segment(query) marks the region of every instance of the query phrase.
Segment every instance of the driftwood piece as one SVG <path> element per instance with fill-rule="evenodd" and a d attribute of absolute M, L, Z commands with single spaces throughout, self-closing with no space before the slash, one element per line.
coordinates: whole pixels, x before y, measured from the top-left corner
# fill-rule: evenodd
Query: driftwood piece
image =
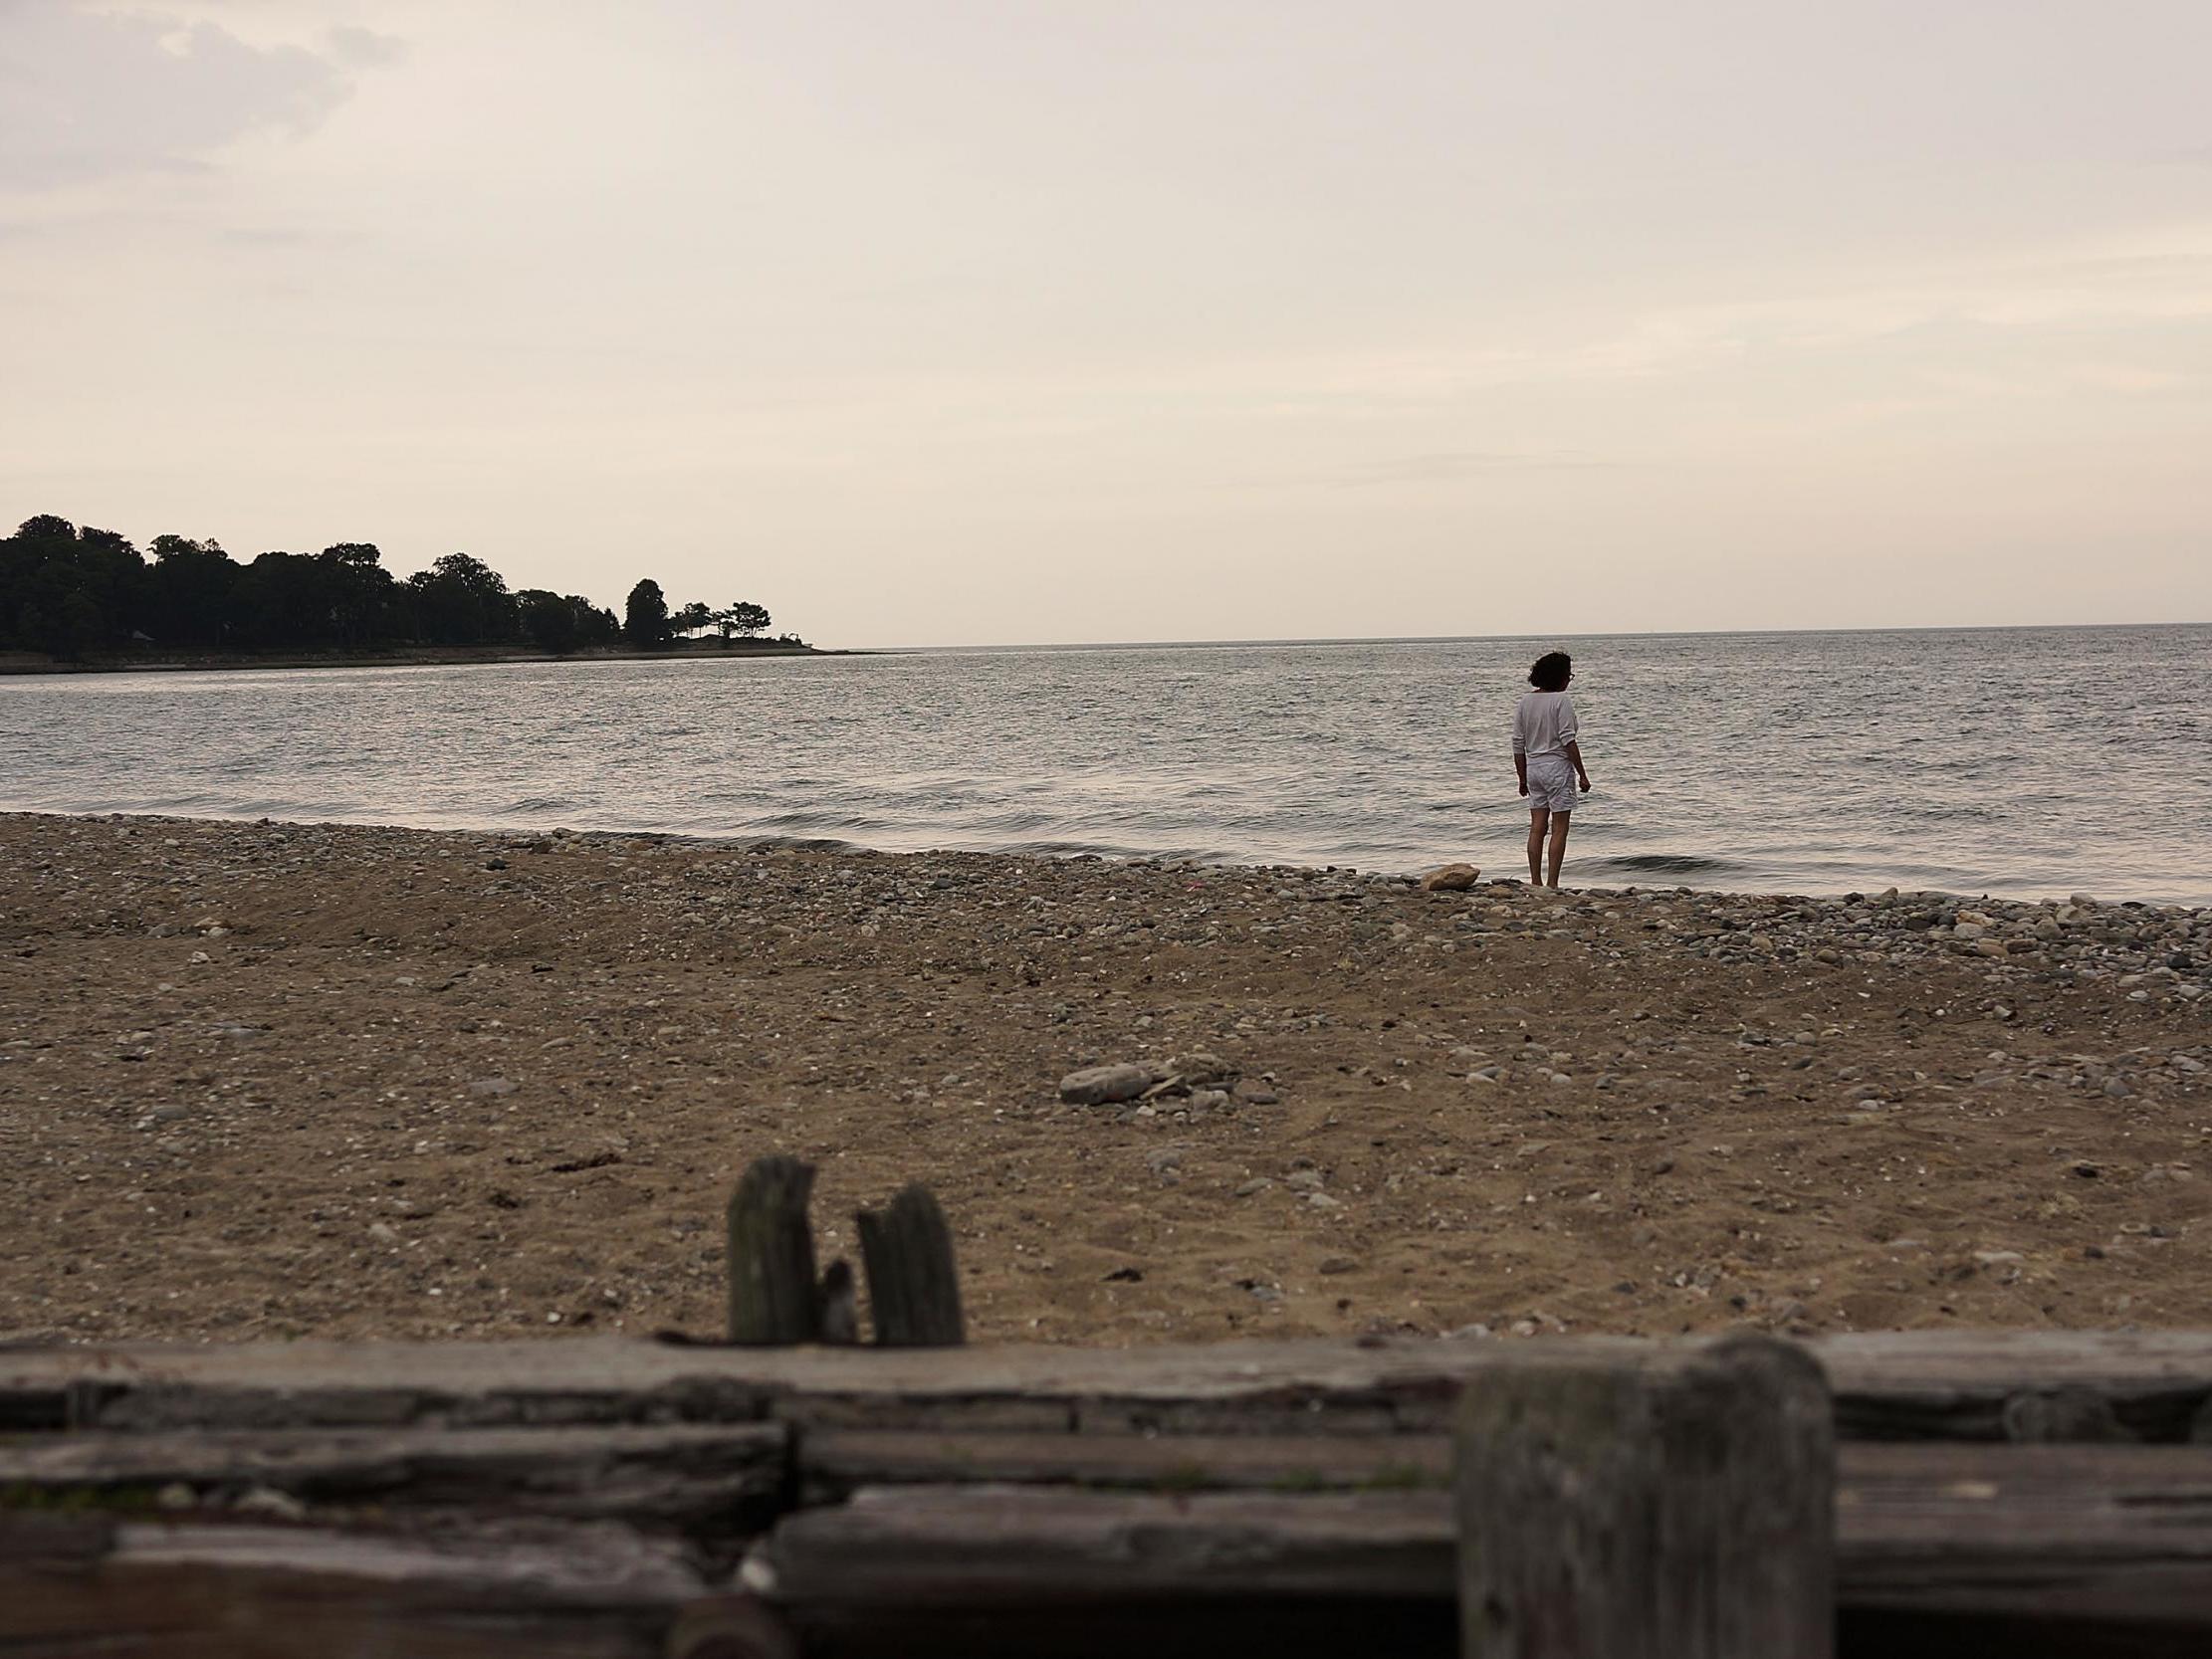
<path fill-rule="evenodd" d="M 747 1169 L 727 1207 L 726 1256 L 730 1341 L 745 1346 L 781 1346 L 810 1343 L 819 1336 L 820 1311 L 808 1208 L 815 1171 L 810 1164 L 781 1154 L 760 1158 Z"/>
<path fill-rule="evenodd" d="M 936 1198 L 920 1184 L 909 1184 L 880 1211 L 862 1210 L 856 1215 L 877 1345 L 891 1348 L 958 1348 L 966 1341 L 954 1247 L 950 1227 Z"/>
<path fill-rule="evenodd" d="M 1563 1351 L 1555 1364 L 1501 1368 L 1471 1381 L 1457 1438 L 1458 1590 L 1463 1653 L 1475 1659 L 1814 1659 L 1832 1653 L 1835 1605 L 1833 1409 L 1821 1369 L 1803 1350 L 1771 1339 L 1746 1337 L 1632 1363 L 1579 1362 Z"/>
<path fill-rule="evenodd" d="M 492 1515 L 601 1519 L 727 1533 L 757 1530 L 773 1522 L 787 1482 L 787 1431 L 779 1424 L 527 1429 L 301 1430 L 60 1435 L 0 1444 L 0 1493 L 113 1502 L 179 1485 L 213 1508 L 255 1488 L 281 1492 L 313 1507 L 473 1510 Z"/>

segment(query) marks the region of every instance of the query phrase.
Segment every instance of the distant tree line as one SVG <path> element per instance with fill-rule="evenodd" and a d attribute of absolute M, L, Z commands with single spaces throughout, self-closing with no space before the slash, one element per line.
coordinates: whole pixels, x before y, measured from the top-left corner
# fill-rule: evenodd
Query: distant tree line
<path fill-rule="evenodd" d="M 511 590 L 501 575 L 470 554 L 454 552 L 404 580 L 391 575 L 374 543 L 339 543 L 311 554 L 272 550 L 240 564 L 218 542 L 161 534 L 144 553 L 123 535 L 45 515 L 28 519 L 0 543 L 0 649 L 25 649 L 74 660 L 95 652 L 154 648 L 238 652 L 368 649 L 414 646 L 531 645 L 556 655 L 623 644 L 638 650 L 665 648 L 680 636 L 716 627 L 723 638 L 757 636 L 771 625 L 768 610 L 745 601 L 718 610 L 696 602 L 672 612 L 657 582 L 641 580 L 629 595 L 624 619 L 582 597 L 539 589 Z"/>

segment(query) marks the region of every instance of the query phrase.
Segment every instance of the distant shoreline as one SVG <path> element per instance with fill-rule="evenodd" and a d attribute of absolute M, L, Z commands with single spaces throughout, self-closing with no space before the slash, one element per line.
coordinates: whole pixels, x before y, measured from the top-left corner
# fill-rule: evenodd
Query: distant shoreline
<path fill-rule="evenodd" d="M 731 641 L 645 652 L 616 649 L 590 649 L 559 655 L 522 646 L 428 647 L 376 651 L 106 654 L 73 664 L 30 652 L 0 652 L 0 676 L 70 675 L 138 672 L 205 673 L 263 669 L 330 669 L 643 661 L 710 661 L 773 656 L 825 656 L 853 654 L 782 641 Z"/>

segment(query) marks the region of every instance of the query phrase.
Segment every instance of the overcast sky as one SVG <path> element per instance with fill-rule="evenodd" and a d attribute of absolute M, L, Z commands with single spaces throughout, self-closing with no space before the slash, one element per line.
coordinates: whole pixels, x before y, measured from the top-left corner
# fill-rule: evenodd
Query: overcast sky
<path fill-rule="evenodd" d="M 613 602 L 648 573 L 677 601 L 754 599 L 811 639 L 839 645 L 2212 619 L 2212 5 L 2203 0 L 251 0 L 122 6 L 0 0 L 0 518 L 50 511 L 131 534 L 215 536 L 236 554 L 373 539 L 400 573 L 462 548 L 510 577 Z"/>

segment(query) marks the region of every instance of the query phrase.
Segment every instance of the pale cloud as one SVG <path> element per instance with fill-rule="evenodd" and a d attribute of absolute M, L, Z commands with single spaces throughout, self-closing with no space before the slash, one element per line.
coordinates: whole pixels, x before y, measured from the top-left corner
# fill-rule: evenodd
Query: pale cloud
<path fill-rule="evenodd" d="M 379 60 L 362 56 L 363 42 L 383 51 L 382 38 L 351 30 L 329 57 L 301 45 L 253 46 L 213 21 L 187 21 L 172 13 L 89 8 L 59 0 L 20 0 L 0 12 L 0 187 L 36 191 L 122 175 L 203 171 L 226 146 L 257 131 L 298 137 L 314 130 L 352 90 L 345 68 Z"/>
<path fill-rule="evenodd" d="M 329 29 L 324 37 L 333 58 L 351 68 L 373 68 L 394 65 L 406 58 L 407 44 L 403 39 L 356 25 L 345 25 Z"/>

